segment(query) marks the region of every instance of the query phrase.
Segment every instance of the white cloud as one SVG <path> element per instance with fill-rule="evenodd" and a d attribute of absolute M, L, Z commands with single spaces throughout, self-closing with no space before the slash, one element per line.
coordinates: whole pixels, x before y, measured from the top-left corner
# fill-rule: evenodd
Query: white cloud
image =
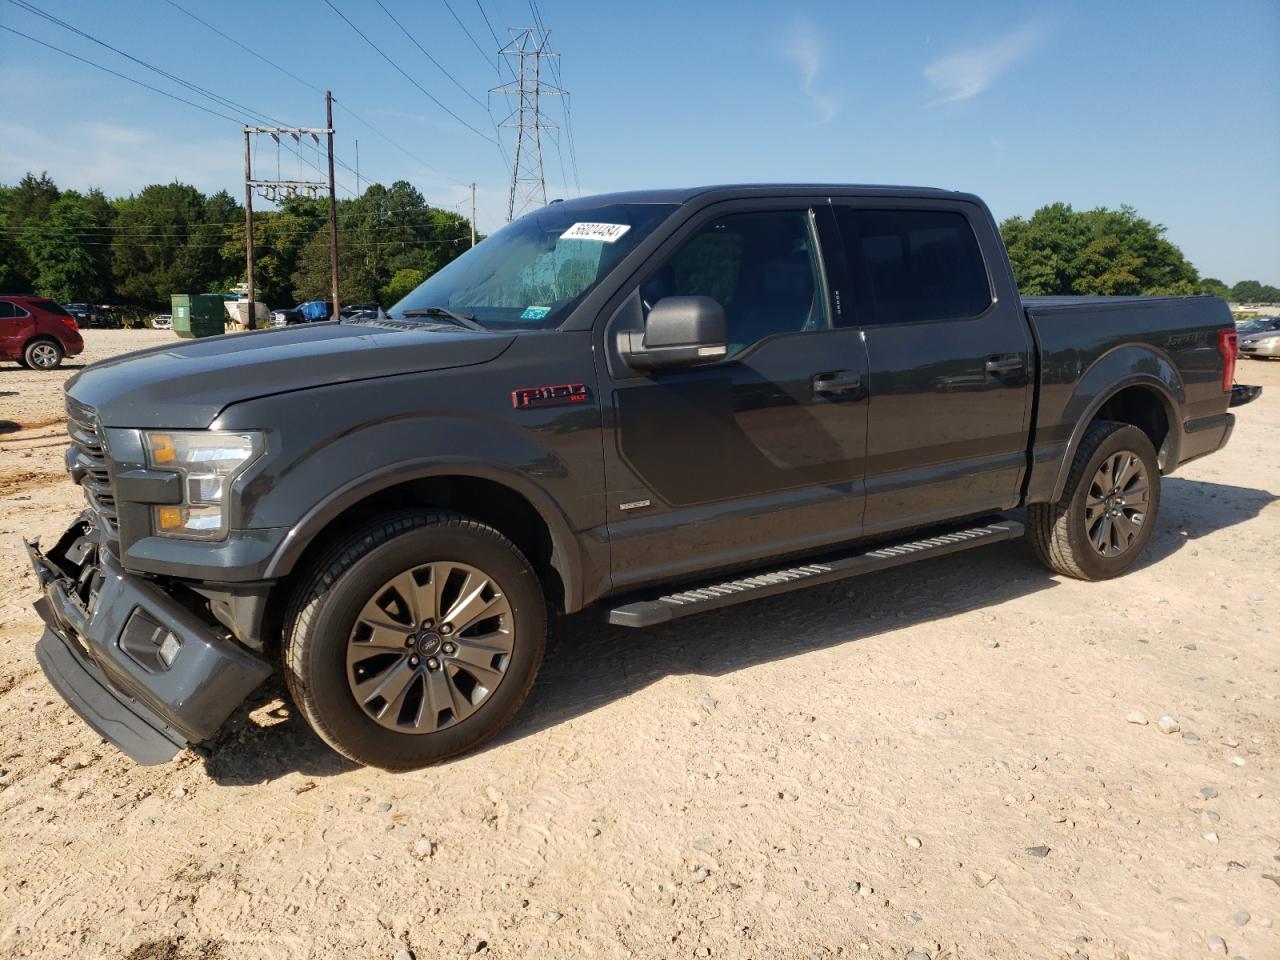
<path fill-rule="evenodd" d="M 827 123 L 837 115 L 839 108 L 838 102 L 832 95 L 819 91 L 816 80 L 825 60 L 825 47 L 809 18 L 802 17 L 794 21 L 783 42 L 782 51 L 784 56 L 800 70 L 803 92 L 813 105 L 817 115 L 812 125 L 817 126 Z"/>
<path fill-rule="evenodd" d="M 1001 75 L 1032 54 L 1044 40 L 1045 32 L 1039 25 L 1028 25 L 1010 33 L 995 37 L 981 45 L 947 54 L 929 63 L 924 69 L 924 76 L 940 95 L 931 103 L 935 104 L 966 100 L 981 94 Z"/>

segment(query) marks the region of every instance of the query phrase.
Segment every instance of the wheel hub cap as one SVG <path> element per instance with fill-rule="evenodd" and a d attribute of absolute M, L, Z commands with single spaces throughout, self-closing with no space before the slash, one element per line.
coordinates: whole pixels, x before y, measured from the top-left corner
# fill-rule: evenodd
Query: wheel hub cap
<path fill-rule="evenodd" d="M 440 652 L 441 647 L 443 643 L 443 638 L 436 632 L 431 630 L 421 632 L 418 636 L 415 645 L 420 655 L 425 656 L 433 656 Z"/>

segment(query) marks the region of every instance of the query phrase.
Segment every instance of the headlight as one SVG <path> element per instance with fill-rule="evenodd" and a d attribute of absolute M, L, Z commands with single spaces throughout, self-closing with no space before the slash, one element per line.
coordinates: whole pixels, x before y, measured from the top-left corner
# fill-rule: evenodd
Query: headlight
<path fill-rule="evenodd" d="M 1256 345 L 1263 346 L 1275 346 L 1280 344 L 1280 335 L 1274 335 L 1257 339 L 1252 342 Z"/>
<path fill-rule="evenodd" d="M 226 536 L 228 528 L 227 492 L 232 482 L 263 450 L 262 435 L 257 433 L 226 433 L 215 431 L 149 431 L 144 433 L 148 462 L 151 467 L 178 473 L 182 481 L 183 498 L 181 505 L 153 507 L 153 529 L 159 535 L 186 539 L 219 540 Z"/>

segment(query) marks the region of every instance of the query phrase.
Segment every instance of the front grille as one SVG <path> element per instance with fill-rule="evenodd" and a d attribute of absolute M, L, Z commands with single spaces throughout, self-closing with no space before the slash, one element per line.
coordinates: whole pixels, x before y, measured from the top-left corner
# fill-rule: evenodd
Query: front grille
<path fill-rule="evenodd" d="M 71 441 L 68 465 L 73 478 L 78 481 L 91 508 L 97 516 L 104 531 L 113 538 L 118 536 L 118 514 L 108 463 L 98 422 L 92 409 L 67 397 L 68 431 Z"/>

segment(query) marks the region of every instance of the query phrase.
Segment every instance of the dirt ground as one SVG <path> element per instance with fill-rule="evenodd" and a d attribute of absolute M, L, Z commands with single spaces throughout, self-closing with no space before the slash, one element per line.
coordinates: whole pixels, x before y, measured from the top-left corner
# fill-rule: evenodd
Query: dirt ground
<path fill-rule="evenodd" d="M 588 614 L 562 624 L 528 706 L 509 730 L 487 749 L 440 767 L 402 776 L 347 766 L 306 730 L 277 683 L 268 683 L 230 723 L 208 759 L 186 752 L 166 767 L 138 768 L 95 735 L 51 691 L 32 655 L 39 629 L 20 535 L 54 539 L 80 507 L 80 493 L 61 477 L 60 374 L 0 368 L 0 569 L 0 956 L 13 957 L 243 958 L 416 957 L 1041 958 L 1280 957 L 1280 673 L 1280 511 L 1280 363 L 1241 361 L 1239 380 L 1267 385 L 1263 399 L 1242 410 L 1230 447 L 1166 480 L 1158 532 L 1139 568 L 1121 580 L 1091 585 L 1050 576 L 1020 541 L 721 611 L 643 633 L 606 627 Z M 168 333 L 88 331 L 89 360 L 169 338 Z"/>

